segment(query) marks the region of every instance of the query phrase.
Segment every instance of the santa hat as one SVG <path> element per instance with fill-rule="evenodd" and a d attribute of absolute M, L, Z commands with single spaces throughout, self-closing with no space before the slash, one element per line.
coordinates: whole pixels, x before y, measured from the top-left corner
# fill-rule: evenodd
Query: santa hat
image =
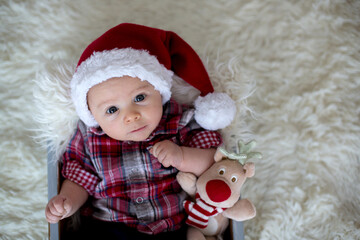
<path fill-rule="evenodd" d="M 86 48 L 81 56 L 71 82 L 71 96 L 73 101 L 78 115 L 85 124 L 91 127 L 96 127 L 98 124 L 89 110 L 87 103 L 87 94 L 90 88 L 95 85 L 114 77 L 130 76 L 145 80 L 154 86 L 154 88 L 160 92 L 163 104 L 169 100 L 171 96 L 172 77 L 174 73 L 188 83 L 200 91 L 200 95 L 194 103 L 195 109 L 195 119 L 199 125 L 206 129 L 215 130 L 223 128 L 229 125 L 233 120 L 236 110 L 233 100 L 227 95 L 223 93 L 215 93 L 208 75 L 203 65 L 201 60 L 194 50 L 182 39 L 176 34 L 172 32 L 128 23 L 123 23 L 109 30 L 93 42 Z"/>

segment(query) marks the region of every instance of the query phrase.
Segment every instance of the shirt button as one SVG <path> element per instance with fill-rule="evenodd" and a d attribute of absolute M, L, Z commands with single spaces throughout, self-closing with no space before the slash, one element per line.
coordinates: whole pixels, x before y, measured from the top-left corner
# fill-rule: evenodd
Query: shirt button
<path fill-rule="evenodd" d="M 138 197 L 136 200 L 136 203 L 140 204 L 144 202 L 144 199 L 142 197 Z"/>

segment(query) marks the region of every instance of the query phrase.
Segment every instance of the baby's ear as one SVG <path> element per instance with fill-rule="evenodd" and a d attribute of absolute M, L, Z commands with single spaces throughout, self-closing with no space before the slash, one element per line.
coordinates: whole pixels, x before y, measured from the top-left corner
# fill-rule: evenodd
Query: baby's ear
<path fill-rule="evenodd" d="M 255 167 L 254 163 L 250 162 L 249 162 L 245 164 L 244 164 L 243 168 L 244 170 L 245 176 L 249 178 L 252 178 L 250 177 L 254 176 L 255 172 Z"/>
<path fill-rule="evenodd" d="M 225 156 L 220 150 L 220 146 L 219 149 L 218 147 L 214 156 L 215 163 L 216 162 L 218 162 L 224 158 Z"/>

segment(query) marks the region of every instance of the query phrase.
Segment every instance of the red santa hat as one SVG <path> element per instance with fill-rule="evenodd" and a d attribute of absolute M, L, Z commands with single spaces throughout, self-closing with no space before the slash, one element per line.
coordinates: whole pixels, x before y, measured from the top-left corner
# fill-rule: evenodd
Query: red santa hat
<path fill-rule="evenodd" d="M 171 96 L 172 77 L 175 74 L 200 91 L 200 95 L 194 103 L 195 109 L 195 119 L 199 125 L 206 129 L 215 130 L 223 128 L 229 125 L 233 120 L 236 110 L 233 100 L 227 95 L 223 93 L 215 93 L 209 77 L 201 60 L 194 50 L 182 39 L 178 35 L 173 32 L 127 23 L 123 23 L 109 30 L 90 44 L 84 51 L 80 58 L 75 72 L 71 81 L 71 96 L 73 101 L 78 115 L 85 124 L 91 127 L 99 126 L 89 110 L 87 103 L 87 94 L 90 88 L 95 85 L 114 77 L 120 77 L 124 76 L 137 77 L 142 80 L 148 81 L 154 88 L 160 92 L 163 104 L 169 100 Z"/>

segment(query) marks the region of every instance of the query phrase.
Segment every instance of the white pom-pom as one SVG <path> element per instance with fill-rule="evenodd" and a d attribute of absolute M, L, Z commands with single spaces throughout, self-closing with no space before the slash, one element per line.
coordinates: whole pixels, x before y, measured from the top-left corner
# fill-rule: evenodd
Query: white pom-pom
<path fill-rule="evenodd" d="M 211 130 L 216 130 L 224 128 L 229 125 L 230 125 L 234 118 L 236 112 L 236 108 L 235 103 L 227 94 L 223 93 L 210 93 L 203 97 L 199 96 L 194 103 L 195 109 L 195 119 L 200 126 L 206 129 Z"/>

